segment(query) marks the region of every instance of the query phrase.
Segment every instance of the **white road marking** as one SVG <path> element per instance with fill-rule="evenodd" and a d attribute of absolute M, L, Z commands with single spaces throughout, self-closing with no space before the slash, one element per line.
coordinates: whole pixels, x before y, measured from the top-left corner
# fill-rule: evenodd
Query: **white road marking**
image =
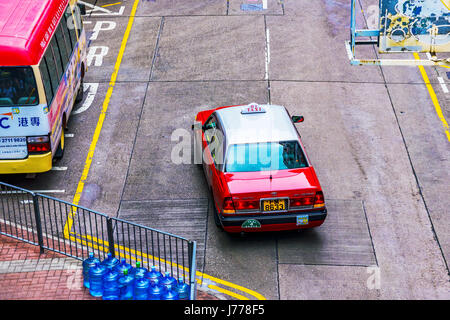
<path fill-rule="evenodd" d="M 65 193 L 65 192 L 64 188 L 63 190 L 29 190 L 35 193 Z"/>
<path fill-rule="evenodd" d="M 268 28 L 266 31 L 266 53 L 265 70 L 265 79 L 268 80 L 269 78 L 269 73 L 270 55 L 270 33 Z"/>
<path fill-rule="evenodd" d="M 78 0 L 79 3 L 84 4 L 85 4 L 86 7 L 93 8 L 89 10 L 86 10 L 86 15 L 97 16 L 116 15 L 123 15 L 125 7 L 126 6 L 121 6 L 118 12 L 113 12 L 110 10 L 97 6 L 91 4 L 84 1 Z M 96 13 L 98 12 L 103 12 L 101 13 Z"/>
<path fill-rule="evenodd" d="M 51 168 L 51 171 L 65 171 L 69 168 L 67 167 L 57 167 L 55 166 Z"/>
<path fill-rule="evenodd" d="M 97 40 L 100 31 L 110 31 L 116 28 L 116 22 L 110 21 L 97 21 L 93 29 L 93 32 L 89 40 Z"/>
<path fill-rule="evenodd" d="M 267 9 L 268 4 L 267 6 L 267 0 L 263 0 L 262 3 L 263 1 L 263 9 Z"/>
<path fill-rule="evenodd" d="M 109 47 L 105 46 L 90 46 L 89 49 L 87 56 L 87 62 L 88 66 L 92 66 L 93 61 L 95 66 L 100 67 L 98 66 L 102 66 L 103 62 L 103 58 L 107 55 L 109 51 Z"/>
<path fill-rule="evenodd" d="M 440 84 L 444 93 L 448 93 L 449 91 L 447 87 L 443 78 L 441 77 L 437 77 L 439 82 L 440 82 Z"/>
<path fill-rule="evenodd" d="M 65 190 L 28 190 L 34 193 L 65 193 Z M 28 193 L 23 191 L 17 190 L 13 190 L 15 191 L 1 191 L 0 194 L 17 194 Z"/>
<path fill-rule="evenodd" d="M 91 106 L 93 102 L 99 86 L 99 83 L 84 83 L 83 90 L 84 91 L 88 91 L 88 94 L 86 98 L 81 107 L 73 111 L 72 110 L 72 114 L 79 114 L 85 111 Z"/>
<path fill-rule="evenodd" d="M 74 134 L 72 133 L 67 133 L 63 135 L 66 137 L 64 138 L 73 138 L 74 136 Z"/>

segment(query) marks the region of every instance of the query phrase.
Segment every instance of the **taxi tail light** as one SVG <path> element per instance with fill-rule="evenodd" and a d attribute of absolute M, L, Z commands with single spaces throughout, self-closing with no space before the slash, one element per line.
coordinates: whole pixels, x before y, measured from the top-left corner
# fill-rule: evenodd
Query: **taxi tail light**
<path fill-rule="evenodd" d="M 226 214 L 235 213 L 235 209 L 233 201 L 231 197 L 226 197 L 224 198 L 223 207 L 223 213 Z"/>
<path fill-rule="evenodd" d="M 322 191 L 318 191 L 317 193 L 316 191 L 315 199 L 314 208 L 318 208 L 326 206 L 325 205 L 323 192 Z"/>
<path fill-rule="evenodd" d="M 235 200 L 235 209 L 238 210 L 258 210 L 260 206 L 259 201 L 260 200 Z"/>
<path fill-rule="evenodd" d="M 295 198 L 291 198 L 290 201 L 290 207 L 297 207 L 306 206 L 310 206 L 314 205 L 315 199 L 315 197 L 313 196 L 309 196 L 307 197 Z"/>
<path fill-rule="evenodd" d="M 315 208 L 325 207 L 323 192 L 322 191 L 318 191 L 314 196 L 308 196 L 296 198 L 291 198 L 290 201 L 290 207 L 292 207 L 312 206 Z"/>
<path fill-rule="evenodd" d="M 50 152 L 51 150 L 50 141 L 48 136 L 38 136 L 34 137 L 28 137 L 27 140 L 28 149 L 28 153 L 43 153 Z"/>

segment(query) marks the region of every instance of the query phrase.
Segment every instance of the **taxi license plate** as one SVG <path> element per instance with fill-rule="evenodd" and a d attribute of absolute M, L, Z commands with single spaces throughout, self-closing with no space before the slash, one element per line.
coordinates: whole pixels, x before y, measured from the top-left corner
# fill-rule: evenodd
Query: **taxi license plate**
<path fill-rule="evenodd" d="M 287 200 L 285 199 L 273 199 L 269 200 L 262 200 L 261 203 L 261 211 L 266 212 L 282 211 L 286 211 L 287 209 Z"/>

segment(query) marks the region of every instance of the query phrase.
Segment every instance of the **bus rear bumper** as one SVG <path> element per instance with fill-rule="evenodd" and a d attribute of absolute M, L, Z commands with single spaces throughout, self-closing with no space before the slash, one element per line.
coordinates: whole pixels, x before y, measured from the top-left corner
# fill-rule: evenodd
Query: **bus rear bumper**
<path fill-rule="evenodd" d="M 47 152 L 49 153 L 38 155 L 29 155 L 27 159 L 17 160 L 0 160 L 0 174 L 9 174 L 32 173 L 38 173 L 45 172 L 51 170 L 52 166 L 52 152 Z"/>

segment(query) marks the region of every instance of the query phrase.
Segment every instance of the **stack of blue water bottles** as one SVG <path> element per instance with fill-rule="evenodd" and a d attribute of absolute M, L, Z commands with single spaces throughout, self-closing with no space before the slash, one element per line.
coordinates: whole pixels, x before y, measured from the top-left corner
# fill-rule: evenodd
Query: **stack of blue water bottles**
<path fill-rule="evenodd" d="M 90 294 L 95 297 L 101 297 L 105 300 L 189 300 L 190 287 L 184 282 L 181 276 L 178 281 L 167 272 L 164 275 L 153 266 L 150 271 L 143 267 L 138 260 L 134 268 L 123 259 L 120 261 L 110 254 L 102 261 L 96 258 L 91 252 L 88 258 L 83 261 L 83 282 L 85 287 L 89 289 Z"/>

